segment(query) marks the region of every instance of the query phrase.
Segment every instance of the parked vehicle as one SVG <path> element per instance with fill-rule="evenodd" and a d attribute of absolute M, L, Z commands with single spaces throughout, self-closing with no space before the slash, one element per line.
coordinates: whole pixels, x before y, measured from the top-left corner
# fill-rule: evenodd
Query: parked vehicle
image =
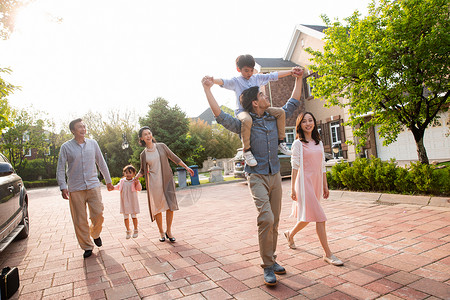
<path fill-rule="evenodd" d="M 239 148 L 234 158 L 234 178 L 245 178 L 245 173 L 244 169 L 245 165 L 245 161 L 243 155 L 243 148 Z M 283 154 L 279 152 L 278 156 L 280 163 L 280 171 L 282 177 L 286 177 L 291 176 L 292 167 L 291 166 L 291 156 Z M 325 162 L 333 158 L 333 154 L 325 152 Z M 287 143 L 288 148 L 291 149 L 292 143 Z"/>
<path fill-rule="evenodd" d="M 0 154 L 0 253 L 14 240 L 27 238 L 29 234 L 28 198 L 26 190 L 24 187 L 22 179 L 18 176 L 10 163 L 4 155 Z"/>
<path fill-rule="evenodd" d="M 245 178 L 245 173 L 244 169 L 245 165 L 245 161 L 243 155 L 243 148 L 239 148 L 234 158 L 233 157 L 234 163 L 234 177 L 237 178 Z"/>
<path fill-rule="evenodd" d="M 234 177 L 237 178 L 245 178 L 245 173 L 244 169 L 245 165 L 245 161 L 243 155 L 243 150 L 244 149 L 241 148 L 237 149 L 237 153 L 234 158 Z M 291 176 L 291 156 L 283 154 L 279 152 L 278 156 L 280 163 L 280 170 L 281 176 L 285 177 L 287 176 Z M 290 148 L 291 147 L 291 143 L 286 145 Z"/>

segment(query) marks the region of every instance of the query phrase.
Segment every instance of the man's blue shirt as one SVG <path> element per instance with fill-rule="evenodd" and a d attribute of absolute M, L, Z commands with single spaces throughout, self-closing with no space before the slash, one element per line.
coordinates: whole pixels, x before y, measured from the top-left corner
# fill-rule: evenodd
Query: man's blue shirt
<path fill-rule="evenodd" d="M 278 157 L 278 133 L 277 129 L 276 118 L 266 112 L 260 117 L 253 113 L 249 113 L 252 117 L 253 122 L 251 130 L 250 140 L 251 150 L 258 164 L 253 167 L 246 165 L 244 170 L 248 173 L 254 173 L 264 175 L 275 174 L 280 171 L 280 165 Z M 216 121 L 229 130 L 238 134 L 240 134 L 241 126 L 241 122 L 236 118 L 222 111 L 221 111 L 220 115 L 216 117 Z M 300 104 L 298 100 L 291 98 L 287 102 L 282 108 L 285 110 L 286 118 L 290 117 Z"/>

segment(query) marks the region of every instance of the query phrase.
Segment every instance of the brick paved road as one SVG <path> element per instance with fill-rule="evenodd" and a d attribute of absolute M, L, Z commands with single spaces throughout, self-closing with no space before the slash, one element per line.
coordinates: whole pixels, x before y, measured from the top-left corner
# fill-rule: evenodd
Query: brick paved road
<path fill-rule="evenodd" d="M 268 288 L 263 283 L 256 234 L 256 212 L 247 187 L 243 182 L 202 187 L 192 193 L 184 191 L 179 195 L 182 207 L 175 215 L 173 234 L 178 238 L 175 244 L 159 242 L 156 224 L 149 221 L 145 192 L 139 195 L 143 214 L 139 214 L 140 236 L 136 239 L 126 240 L 122 217 L 119 213 L 119 193 L 103 190 L 105 209 L 105 221 L 102 236 L 104 246 L 96 249 L 91 257 L 85 260 L 75 238 L 67 201 L 60 197 L 57 188 L 29 190 L 31 230 L 29 239 L 11 244 L 0 256 L 0 266 L 19 266 L 22 286 L 14 298 L 27 299 L 167 299 L 183 297 L 190 299 L 287 299 L 375 299 L 450 299 L 450 209 L 409 205 L 377 205 L 363 194 L 337 200 L 336 193 L 322 203 L 328 218 L 328 234 L 331 248 L 346 264 L 342 267 L 329 266 L 321 260 L 322 251 L 315 234 L 315 225 L 311 224 L 296 236 L 297 250 L 289 249 L 282 232 L 293 225 L 294 220 L 289 218 L 291 200 L 287 197 L 291 180 L 283 180 L 284 198 L 278 248 L 278 262 L 287 268 L 287 274 L 278 276 L 279 284 L 274 288 Z M 199 199 L 195 204 L 189 203 L 191 196 Z"/>

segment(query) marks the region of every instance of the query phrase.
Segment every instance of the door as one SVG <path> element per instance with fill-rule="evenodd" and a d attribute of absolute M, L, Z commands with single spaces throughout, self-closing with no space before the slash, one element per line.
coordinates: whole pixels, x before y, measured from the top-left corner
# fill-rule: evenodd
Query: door
<path fill-rule="evenodd" d="M 21 220 L 20 216 L 22 209 L 20 205 L 20 191 L 22 183 L 20 177 L 16 174 L 7 160 L 0 154 L 0 241 L 14 229 Z"/>

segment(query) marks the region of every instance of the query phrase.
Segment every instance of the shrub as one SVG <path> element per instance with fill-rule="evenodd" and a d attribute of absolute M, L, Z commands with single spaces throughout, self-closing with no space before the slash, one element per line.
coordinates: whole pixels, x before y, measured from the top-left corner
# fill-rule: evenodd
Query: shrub
<path fill-rule="evenodd" d="M 112 177 L 111 180 L 113 185 L 114 185 L 118 184 L 121 178 L 122 177 Z M 145 190 L 146 188 L 145 182 L 145 178 L 144 177 L 140 177 L 139 180 L 142 186 L 142 189 Z M 104 184 L 106 184 L 104 179 L 103 179 L 100 181 Z"/>
<path fill-rule="evenodd" d="M 111 177 L 112 184 L 114 185 L 118 184 L 121 178 L 122 177 Z M 103 182 L 104 184 L 104 179 Z"/>
<path fill-rule="evenodd" d="M 25 187 L 28 188 L 46 187 L 49 186 L 58 186 L 57 180 L 53 178 L 49 179 L 48 179 L 33 181 L 23 181 Z"/>
<path fill-rule="evenodd" d="M 338 183 L 334 180 L 332 175 L 331 172 L 326 172 L 326 176 L 329 190 L 330 189 L 338 189 Z"/>
<path fill-rule="evenodd" d="M 396 177 L 394 181 L 395 191 L 399 193 L 408 193 L 406 194 L 414 193 L 415 189 L 413 182 L 411 182 L 409 178 L 408 169 L 401 167 L 397 167 L 396 170 Z"/>
<path fill-rule="evenodd" d="M 408 175 L 409 180 L 415 184 L 415 190 L 421 193 L 430 193 L 432 189 L 431 185 L 432 177 L 432 173 L 435 166 L 419 163 L 421 162 L 411 162 Z"/>
<path fill-rule="evenodd" d="M 370 190 L 370 185 L 364 175 L 364 171 L 368 164 L 368 160 L 365 158 L 357 158 L 352 164 L 351 166 L 341 171 L 340 176 L 339 176 L 343 185 L 353 190 L 359 190 L 366 191 Z"/>
<path fill-rule="evenodd" d="M 395 191 L 395 180 L 397 177 L 397 171 L 396 173 L 397 165 L 394 159 L 388 162 L 382 162 L 380 158 L 376 158 L 377 164 L 376 162 L 377 167 L 375 173 L 375 188 L 372 190 L 381 191 Z"/>
<path fill-rule="evenodd" d="M 339 189 L 340 188 L 344 188 L 344 184 L 342 182 L 340 177 L 340 173 L 344 170 L 350 167 L 350 164 L 346 162 L 342 162 L 333 166 L 331 172 L 331 177 L 334 183 L 335 183 L 335 187 Z"/>
<path fill-rule="evenodd" d="M 371 159 L 357 158 L 351 165 L 348 163 L 340 163 L 333 166 L 331 172 L 327 172 L 327 180 L 330 189 L 346 188 L 350 190 L 370 191 L 379 192 L 393 192 L 415 194 L 419 193 L 423 194 L 446 195 L 450 195 L 450 167 L 438 168 L 432 165 L 426 165 L 419 162 L 414 162 L 405 168 L 397 166 L 395 159 L 384 163 L 381 159 L 372 157 Z"/>
<path fill-rule="evenodd" d="M 56 175 L 56 166 L 53 166 L 46 162 L 41 158 L 31 160 L 27 160 L 24 166 L 18 174 L 23 180 L 30 181 L 37 181 L 35 180 L 54 178 Z"/>
<path fill-rule="evenodd" d="M 440 195 L 450 195 L 450 167 L 448 166 L 442 169 L 434 169 L 432 174 L 431 189 L 433 194 Z"/>

